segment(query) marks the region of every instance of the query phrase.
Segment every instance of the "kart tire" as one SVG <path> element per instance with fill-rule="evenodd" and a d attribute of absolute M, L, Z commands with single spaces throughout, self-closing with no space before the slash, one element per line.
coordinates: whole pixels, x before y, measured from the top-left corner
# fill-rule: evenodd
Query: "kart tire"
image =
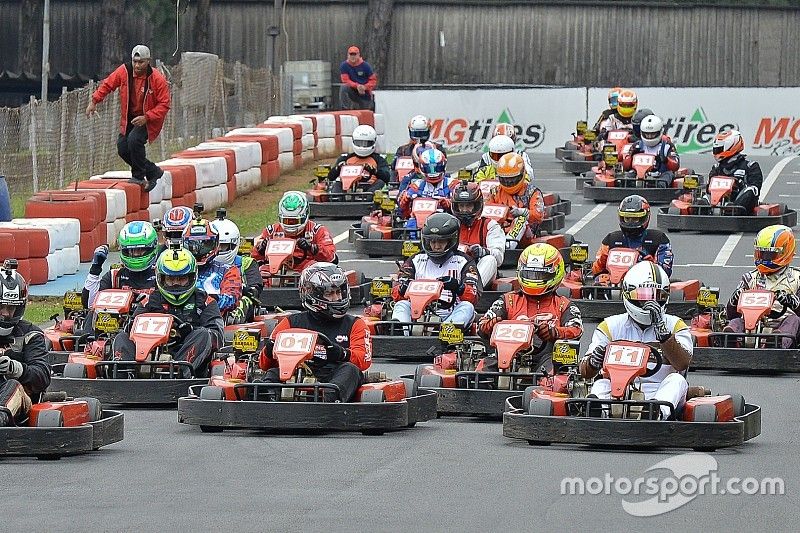
<path fill-rule="evenodd" d="M 553 416 L 553 405 L 552 400 L 540 398 L 534 398 L 528 401 L 526 414 L 540 416 Z"/>
<path fill-rule="evenodd" d="M 42 394 L 40 401 L 41 403 L 50 402 L 63 402 L 67 401 L 68 397 L 67 393 L 63 391 L 55 391 L 53 392 L 49 391 Z"/>
<path fill-rule="evenodd" d="M 370 389 L 362 392 L 360 401 L 363 403 L 384 403 L 385 399 L 384 391 L 379 389 Z"/>
<path fill-rule="evenodd" d="M 717 413 L 715 405 L 711 404 L 701 404 L 695 406 L 693 416 L 693 422 L 717 422 Z"/>
<path fill-rule="evenodd" d="M 53 409 L 47 409 L 39 412 L 37 418 L 36 427 L 45 428 L 63 427 L 63 415 L 61 411 Z"/>
<path fill-rule="evenodd" d="M 210 377 L 220 377 L 224 376 L 225 368 L 225 364 L 218 364 L 220 365 L 215 365 L 211 367 Z"/>
<path fill-rule="evenodd" d="M 224 400 L 224 392 L 222 387 L 217 386 L 203 386 L 200 391 L 200 399 L 205 400 Z"/>
<path fill-rule="evenodd" d="M 100 401 L 96 398 L 90 397 L 79 397 L 74 399 L 77 401 L 84 401 L 88 404 L 89 412 L 89 422 L 96 422 L 102 418 L 102 405 Z"/>
<path fill-rule="evenodd" d="M 533 395 L 534 391 L 541 388 L 537 386 L 529 386 L 524 389 L 522 394 L 521 405 L 528 405 Z"/>
<path fill-rule="evenodd" d="M 442 380 L 441 376 L 432 374 L 427 374 L 422 376 L 419 382 L 419 388 L 425 389 L 426 388 L 442 388 Z"/>
<path fill-rule="evenodd" d="M 419 388 L 421 381 L 422 377 L 427 374 L 423 373 L 424 369 L 432 367 L 434 365 L 426 364 L 418 364 L 415 370 L 414 380 L 417 385 L 417 388 Z"/>
<path fill-rule="evenodd" d="M 731 397 L 733 404 L 734 413 L 734 417 L 738 417 L 744 414 L 745 410 L 745 400 L 741 394 L 733 393 L 726 393 Z"/>
<path fill-rule="evenodd" d="M 87 378 L 87 369 L 85 365 L 81 363 L 67 363 L 64 367 L 62 376 L 65 378 Z"/>
<path fill-rule="evenodd" d="M 199 425 L 201 432 L 206 433 L 221 433 L 223 430 L 223 428 L 215 426 Z"/>
<path fill-rule="evenodd" d="M 417 385 L 417 381 L 415 379 L 405 378 L 401 378 L 405 386 L 405 398 L 414 397 L 418 395 Z"/>

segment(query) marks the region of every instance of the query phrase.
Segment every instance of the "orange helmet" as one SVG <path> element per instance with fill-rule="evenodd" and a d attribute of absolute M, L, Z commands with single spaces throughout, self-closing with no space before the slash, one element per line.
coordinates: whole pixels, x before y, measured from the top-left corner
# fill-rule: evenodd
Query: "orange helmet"
<path fill-rule="evenodd" d="M 638 98 L 635 92 L 628 89 L 624 89 L 619 94 L 617 101 L 617 112 L 620 116 L 628 118 L 632 117 L 636 111 L 638 103 Z"/>
<path fill-rule="evenodd" d="M 781 270 L 789 265 L 794 258 L 796 246 L 795 238 L 791 229 L 783 225 L 772 225 L 763 229 L 757 234 L 754 244 L 754 262 L 759 272 L 763 274 L 770 274 Z"/>
<path fill-rule="evenodd" d="M 498 123 L 495 127 L 493 131 L 492 137 L 500 135 L 505 135 L 509 137 L 516 143 L 516 130 L 514 126 L 508 123 Z"/>
<path fill-rule="evenodd" d="M 617 102 L 619 95 L 622 90 L 622 87 L 614 87 L 609 90 L 608 95 L 608 102 L 611 109 L 617 109 Z"/>
<path fill-rule="evenodd" d="M 718 133 L 715 138 L 712 147 L 713 155 L 718 162 L 735 156 L 743 151 L 744 147 L 743 139 L 741 133 L 737 130 L 733 129 Z"/>
<path fill-rule="evenodd" d="M 526 174 L 524 161 L 521 155 L 514 153 L 509 153 L 501 156 L 496 165 L 496 175 L 500 183 L 500 187 L 509 194 L 516 194 L 524 187 Z"/>

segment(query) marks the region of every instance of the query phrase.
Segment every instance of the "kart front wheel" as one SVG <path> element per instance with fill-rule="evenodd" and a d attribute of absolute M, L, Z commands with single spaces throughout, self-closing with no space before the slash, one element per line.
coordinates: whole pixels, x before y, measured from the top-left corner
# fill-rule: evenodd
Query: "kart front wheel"
<path fill-rule="evenodd" d="M 533 398 L 528 402 L 527 409 L 527 414 L 538 416 L 553 416 L 553 405 L 552 400 L 540 398 Z"/>

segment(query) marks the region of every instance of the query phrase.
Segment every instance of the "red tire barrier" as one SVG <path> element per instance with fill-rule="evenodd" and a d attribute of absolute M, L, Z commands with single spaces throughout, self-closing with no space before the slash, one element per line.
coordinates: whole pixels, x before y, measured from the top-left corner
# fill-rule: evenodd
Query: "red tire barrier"
<path fill-rule="evenodd" d="M 301 139 L 303 134 L 302 129 L 302 125 L 298 123 L 271 122 L 270 122 L 267 122 L 257 125 L 257 127 L 262 128 L 287 128 L 292 130 L 294 139 L 297 140 Z"/>
<path fill-rule="evenodd" d="M 171 157 L 180 158 L 196 158 L 223 157 L 226 161 L 226 167 L 227 177 L 230 178 L 236 173 L 236 158 L 234 150 L 221 150 L 186 150 L 176 153 Z"/>
<path fill-rule="evenodd" d="M 15 236 L 11 234 L 0 231 L 0 263 L 6 259 L 26 259 L 26 257 L 17 257 L 15 247 Z"/>
<path fill-rule="evenodd" d="M 171 173 L 172 179 L 172 198 L 179 198 L 187 193 L 196 189 L 196 171 L 194 166 L 190 165 L 159 165 L 162 169 Z"/>
<path fill-rule="evenodd" d="M 77 218 L 80 222 L 81 231 L 89 231 L 94 229 L 99 223 L 105 219 L 105 202 L 101 204 L 96 195 L 81 193 L 66 193 L 62 194 L 50 193 L 40 193 L 26 202 L 25 213 L 25 218 Z M 105 193 L 99 192 L 101 194 L 105 197 Z"/>

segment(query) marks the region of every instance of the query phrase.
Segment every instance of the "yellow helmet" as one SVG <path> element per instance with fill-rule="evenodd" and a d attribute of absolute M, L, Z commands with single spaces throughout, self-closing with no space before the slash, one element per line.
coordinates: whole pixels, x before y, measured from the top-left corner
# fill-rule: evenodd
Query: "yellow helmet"
<path fill-rule="evenodd" d="M 564 261 L 559 250 L 551 245 L 544 243 L 538 243 L 528 246 L 521 254 L 518 262 L 517 275 L 521 289 L 526 295 L 539 296 L 552 292 L 558 287 L 565 276 L 565 266 Z"/>

